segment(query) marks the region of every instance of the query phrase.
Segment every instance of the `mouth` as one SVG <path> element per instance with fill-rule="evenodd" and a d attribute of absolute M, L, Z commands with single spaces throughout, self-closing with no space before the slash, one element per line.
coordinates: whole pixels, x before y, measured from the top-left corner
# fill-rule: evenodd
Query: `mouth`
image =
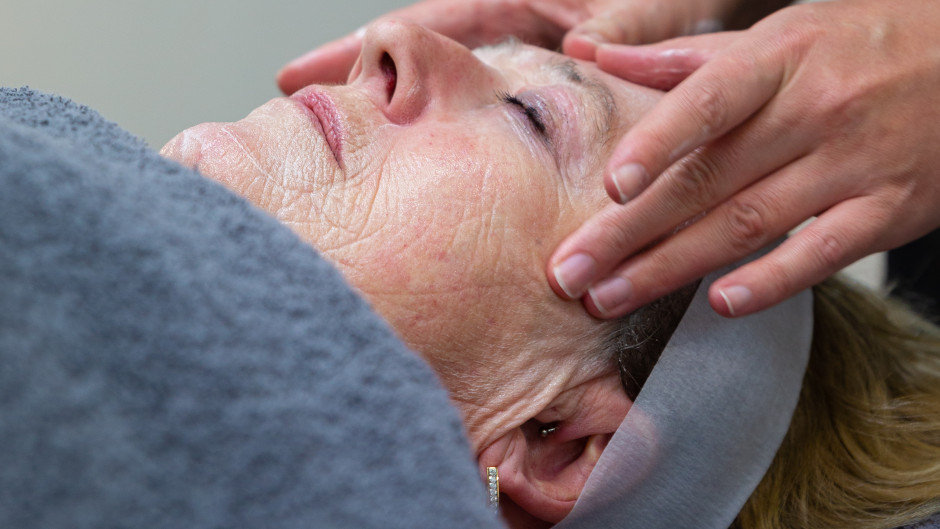
<path fill-rule="evenodd" d="M 344 169 L 342 153 L 344 134 L 341 117 L 334 102 L 328 94 L 319 90 L 314 89 L 310 90 L 303 90 L 290 97 L 301 104 L 310 117 L 314 125 L 324 137 L 338 165 Z"/>

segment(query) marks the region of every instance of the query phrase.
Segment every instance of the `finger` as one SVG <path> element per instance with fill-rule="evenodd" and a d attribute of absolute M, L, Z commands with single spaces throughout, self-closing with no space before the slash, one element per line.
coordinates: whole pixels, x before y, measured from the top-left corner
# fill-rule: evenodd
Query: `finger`
<path fill-rule="evenodd" d="M 690 154 L 672 166 L 640 196 L 623 206 L 612 204 L 590 219 L 561 243 L 550 260 L 549 274 L 560 296 L 571 298 L 580 297 L 589 285 L 619 265 L 623 260 L 670 233 L 678 226 L 703 212 L 708 211 L 760 178 L 774 173 L 806 155 L 818 143 L 816 134 L 808 134 L 795 125 L 800 116 L 790 116 L 777 104 L 771 104 L 760 114 L 722 138 Z M 779 191 L 791 195 L 809 192 L 810 187 L 797 182 L 795 189 Z M 764 148 L 772 141 L 775 149 Z"/>
<path fill-rule="evenodd" d="M 511 34 L 519 34 L 528 40 L 541 43 L 552 34 L 557 33 L 554 40 L 556 44 L 562 33 L 558 28 L 549 28 L 550 24 L 539 23 L 540 19 L 527 12 L 523 3 L 489 2 L 459 0 L 451 1 L 419 2 L 388 13 L 382 17 L 406 20 L 428 28 L 472 47 L 493 43 Z M 312 83 L 344 83 L 359 54 L 365 29 L 361 28 L 354 33 L 320 47 L 288 64 L 278 73 L 278 84 L 284 93 L 290 93 Z M 481 25 L 481 19 L 489 22 Z"/>
<path fill-rule="evenodd" d="M 727 32 L 693 37 L 684 37 L 657 44 L 642 46 L 602 45 L 598 47 L 595 57 L 598 67 L 603 70 L 631 82 L 662 90 L 671 90 L 718 53 L 740 37 L 738 32 Z"/>
<path fill-rule="evenodd" d="M 702 219 L 626 262 L 615 271 L 612 277 L 630 285 L 632 292 L 626 293 L 614 291 L 608 278 L 590 287 L 586 301 L 592 302 L 588 309 L 598 317 L 615 317 L 632 311 L 692 281 L 755 252 L 850 193 L 846 186 L 832 185 L 807 176 L 817 174 L 819 163 L 814 156 L 799 160 L 754 184 L 721 204 Z"/>
<path fill-rule="evenodd" d="M 638 18 L 635 10 L 627 8 L 614 11 L 606 11 L 575 26 L 567 32 L 562 42 L 563 52 L 569 56 L 583 60 L 594 61 L 597 48 L 603 43 L 640 44 L 636 38 L 639 32 L 633 21 Z"/>
<path fill-rule="evenodd" d="M 366 25 L 355 32 L 321 46 L 287 64 L 277 75 L 278 87 L 286 94 L 290 94 L 310 84 L 345 83 L 360 53 Z M 454 16 L 450 13 L 452 2 L 420 2 L 389 13 L 385 16 L 404 19 L 441 31 L 437 26 L 450 23 Z"/>
<path fill-rule="evenodd" d="M 649 42 L 643 39 L 643 11 L 632 7 L 605 12 L 591 18 L 577 25 L 567 32 L 562 42 L 563 53 L 578 59 L 592 61 L 596 60 L 596 51 L 600 45 L 610 43 L 630 45 L 637 45 Z"/>
<path fill-rule="evenodd" d="M 673 90 L 665 95 L 661 101 L 629 131 L 614 150 L 605 172 L 605 186 L 614 201 L 622 203 L 633 198 L 649 185 L 655 178 L 674 162 L 700 146 L 723 135 L 740 124 L 766 104 L 776 93 L 783 79 L 783 65 L 761 58 L 758 52 L 740 51 L 740 44 L 748 44 L 742 39 L 730 50 L 719 54 L 699 69 Z"/>
<path fill-rule="evenodd" d="M 567 33 L 563 41 L 563 52 L 571 56 L 585 60 L 594 60 L 598 45 L 604 43 L 637 45 L 660 41 L 688 33 L 694 28 L 693 13 L 676 8 L 668 9 L 651 2 L 630 2 L 625 6 L 603 11 L 576 25 Z"/>
<path fill-rule="evenodd" d="M 883 248 L 878 247 L 877 222 L 868 221 L 872 213 L 872 201 L 859 198 L 840 203 L 816 219 L 808 226 L 798 232 L 769 254 L 732 272 L 715 282 L 709 290 L 709 301 L 715 311 L 727 317 L 738 317 L 754 313 L 774 305 L 811 286 L 816 284 L 857 260 Z"/>
<path fill-rule="evenodd" d="M 364 28 L 340 39 L 330 42 L 290 62 L 277 73 L 277 83 L 282 92 L 288 95 L 310 84 L 317 83 L 345 83 L 349 73 L 360 53 Z"/>
<path fill-rule="evenodd" d="M 582 60 L 592 62 L 596 60 L 596 52 L 599 46 L 604 44 L 604 39 L 599 35 L 591 33 L 581 33 L 577 34 L 570 32 L 564 36 L 562 43 L 562 49 L 563 53 L 571 57 Z"/>

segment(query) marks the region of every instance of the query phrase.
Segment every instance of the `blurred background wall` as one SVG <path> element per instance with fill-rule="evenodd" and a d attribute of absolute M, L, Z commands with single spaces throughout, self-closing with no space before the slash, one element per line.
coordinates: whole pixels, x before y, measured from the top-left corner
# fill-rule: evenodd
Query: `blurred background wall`
<path fill-rule="evenodd" d="M 186 127 L 200 122 L 237 120 L 264 101 L 280 94 L 273 78 L 282 64 L 317 45 L 350 32 L 378 15 L 410 3 L 406 0 L 35 0 L 26 1 L 0 0 L 0 86 L 30 86 L 60 94 L 92 107 L 157 148 Z"/>

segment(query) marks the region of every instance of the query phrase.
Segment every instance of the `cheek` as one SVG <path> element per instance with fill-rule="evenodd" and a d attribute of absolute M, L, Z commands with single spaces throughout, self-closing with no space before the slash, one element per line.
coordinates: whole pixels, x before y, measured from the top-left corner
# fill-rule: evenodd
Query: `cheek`
<path fill-rule="evenodd" d="M 323 209 L 322 193 L 318 189 L 330 188 L 338 175 L 338 167 L 323 153 L 327 148 L 322 138 L 313 132 L 310 122 L 289 103 L 283 100 L 274 100 L 252 112 L 243 120 L 233 123 L 207 123 L 195 126 L 179 134 L 164 147 L 161 153 L 199 171 L 203 175 L 216 180 L 291 227 L 303 226 L 315 212 Z"/>
<path fill-rule="evenodd" d="M 453 344 L 471 339 L 490 323 L 496 326 L 492 300 L 508 301 L 506 286 L 531 292 L 532 282 L 543 283 L 541 258 L 534 254 L 532 245 L 540 245 L 548 238 L 543 232 L 553 226 L 557 196 L 550 187 L 535 184 L 540 179 L 521 170 L 517 156 L 470 137 L 427 134 L 417 142 L 399 142 L 394 149 L 395 156 L 386 160 L 381 172 L 376 197 L 357 243 L 327 251 L 354 284 L 413 346 L 424 337 L 446 335 Z"/>
<path fill-rule="evenodd" d="M 513 281 L 544 285 L 543 266 L 556 245 L 588 215 L 582 197 L 571 197 L 554 167 L 545 167 L 525 150 L 517 147 L 518 139 L 480 140 L 475 137 L 427 135 L 418 145 L 399 145 L 397 153 L 409 153 L 392 161 L 393 170 L 383 175 L 379 194 L 385 196 L 395 209 L 391 220 L 386 219 L 385 227 L 402 230 L 381 239 L 408 241 L 413 246 L 389 251 L 389 259 L 432 260 L 428 267 L 454 285 L 456 276 L 467 278 L 471 284 L 488 285 Z M 418 248 L 416 255 L 408 254 L 407 249 Z"/>

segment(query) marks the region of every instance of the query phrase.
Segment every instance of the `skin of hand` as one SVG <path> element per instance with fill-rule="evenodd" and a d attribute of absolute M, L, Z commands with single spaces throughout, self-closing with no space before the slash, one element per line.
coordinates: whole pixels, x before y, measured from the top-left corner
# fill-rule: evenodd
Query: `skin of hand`
<path fill-rule="evenodd" d="M 940 126 L 940 47 L 935 45 L 935 29 L 940 23 L 940 3 L 915 1 L 845 0 L 785 8 L 744 32 L 694 36 L 644 47 L 604 46 L 597 51 L 598 66 L 627 79 L 659 88 L 675 88 L 620 140 L 604 173 L 605 187 L 615 202 L 590 219 L 559 246 L 548 264 L 549 282 L 561 297 L 582 298 L 589 313 L 602 318 L 617 317 L 760 248 L 810 219 L 815 219 L 766 256 L 725 275 L 709 289 L 710 305 L 723 316 L 741 316 L 764 309 L 814 284 L 865 255 L 902 245 L 940 226 Z M 700 219 L 681 231 L 674 230 L 691 219 Z"/>
<path fill-rule="evenodd" d="M 445 35 L 471 48 L 500 41 L 511 35 L 525 42 L 552 49 L 562 46 L 566 54 L 583 60 L 593 60 L 597 45 L 602 42 L 644 44 L 716 27 L 741 0 L 426 0 L 388 14 L 387 17 L 411 21 Z M 277 82 L 283 93 L 290 94 L 311 83 L 344 83 L 361 49 L 363 32 L 360 30 L 328 43 L 289 63 L 278 73 Z"/>

